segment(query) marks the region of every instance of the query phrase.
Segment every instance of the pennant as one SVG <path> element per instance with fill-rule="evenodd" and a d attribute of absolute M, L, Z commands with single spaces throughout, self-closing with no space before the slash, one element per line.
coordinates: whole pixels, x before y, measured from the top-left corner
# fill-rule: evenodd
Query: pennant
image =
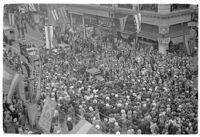
<path fill-rule="evenodd" d="M 126 17 L 123 17 L 119 19 L 120 23 L 121 30 L 124 31 L 125 26 L 126 22 L 128 16 L 124 16 Z"/>
<path fill-rule="evenodd" d="M 43 130 L 44 128 L 45 133 L 50 133 L 50 130 L 52 119 L 53 118 L 56 105 L 56 102 L 51 100 L 50 100 L 48 97 L 45 101 L 44 107 L 43 108 L 42 113 L 39 120 L 39 125 Z"/>
<path fill-rule="evenodd" d="M 9 25 L 14 25 L 15 23 L 15 18 L 14 13 L 10 13 L 8 14 L 9 18 Z"/>
<path fill-rule="evenodd" d="M 141 14 L 139 13 L 135 15 L 134 16 L 136 24 L 136 31 L 138 34 L 141 30 Z"/>
<path fill-rule="evenodd" d="M 45 31 L 46 45 L 47 50 L 48 49 L 52 49 L 53 47 L 53 26 L 45 26 Z"/>

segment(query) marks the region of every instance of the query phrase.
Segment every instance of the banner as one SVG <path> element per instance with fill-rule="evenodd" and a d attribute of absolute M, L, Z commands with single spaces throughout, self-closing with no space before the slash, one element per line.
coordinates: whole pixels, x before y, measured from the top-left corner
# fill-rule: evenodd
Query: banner
<path fill-rule="evenodd" d="M 123 17 L 119 19 L 120 23 L 120 27 L 123 32 L 125 27 L 126 21 L 128 16 L 124 16 L 126 17 Z"/>
<path fill-rule="evenodd" d="M 34 5 L 35 4 L 29 4 L 29 10 L 33 12 L 37 11 Z"/>
<path fill-rule="evenodd" d="M 46 45 L 47 50 L 48 49 L 52 49 L 54 47 L 53 44 L 53 26 L 45 26 L 45 31 Z"/>
<path fill-rule="evenodd" d="M 10 70 L 10 67 L 5 64 L 3 64 L 3 94 L 8 94 L 9 92 L 10 86 L 12 82 L 13 76 L 14 78 L 15 70 L 14 72 L 11 68 Z"/>
<path fill-rule="evenodd" d="M 38 13 L 34 13 L 33 15 L 35 23 L 40 23 L 40 15 Z"/>
<path fill-rule="evenodd" d="M 56 105 L 56 102 L 51 100 L 49 98 L 45 100 L 45 103 L 43 108 L 42 113 L 39 120 L 39 126 L 43 129 L 44 129 L 45 134 L 46 133 L 50 133 L 50 131 L 52 119 L 53 118 Z"/>
<path fill-rule="evenodd" d="M 51 12 L 54 19 L 56 21 L 59 19 L 58 14 L 56 10 L 57 9 L 51 9 Z"/>
<path fill-rule="evenodd" d="M 65 7 L 62 7 L 58 9 L 59 16 L 60 20 L 61 20 L 65 23 L 70 23 L 70 20 L 69 19 L 67 9 L 66 11 Z"/>
<path fill-rule="evenodd" d="M 37 110 L 37 105 L 35 104 L 28 104 L 27 107 L 29 121 L 31 125 L 32 126 L 36 125 L 36 121 L 34 120 L 36 120 Z"/>
<path fill-rule="evenodd" d="M 135 15 L 134 16 L 136 24 L 136 30 L 138 34 L 141 30 L 141 14 L 139 13 Z"/>
<path fill-rule="evenodd" d="M 13 78 L 11 83 L 7 98 L 7 102 L 10 103 L 11 103 L 11 100 L 13 95 L 15 91 L 15 89 L 17 85 L 22 79 L 22 77 L 20 76 L 21 75 L 16 73 Z"/>
<path fill-rule="evenodd" d="M 14 25 L 15 23 L 15 17 L 14 13 L 10 13 L 8 14 L 9 18 L 9 25 Z"/>

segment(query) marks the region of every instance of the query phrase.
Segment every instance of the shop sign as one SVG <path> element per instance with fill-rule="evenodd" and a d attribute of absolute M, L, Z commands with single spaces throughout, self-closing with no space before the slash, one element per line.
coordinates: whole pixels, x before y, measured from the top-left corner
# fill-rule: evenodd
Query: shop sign
<path fill-rule="evenodd" d="M 103 26 L 104 27 L 112 27 L 112 23 L 110 19 L 108 18 L 100 18 L 99 21 L 99 25 Z"/>
<path fill-rule="evenodd" d="M 169 26 L 159 26 L 159 33 L 162 34 L 168 34 L 169 32 Z"/>
<path fill-rule="evenodd" d="M 160 43 L 167 44 L 170 42 L 170 38 L 158 38 L 158 42 Z"/>

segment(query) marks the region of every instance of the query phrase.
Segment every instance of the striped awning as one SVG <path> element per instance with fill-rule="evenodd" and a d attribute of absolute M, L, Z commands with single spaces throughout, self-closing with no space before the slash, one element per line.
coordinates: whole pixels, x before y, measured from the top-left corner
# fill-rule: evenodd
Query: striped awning
<path fill-rule="evenodd" d="M 81 119 L 83 120 L 80 120 L 76 126 L 72 129 L 73 130 L 68 133 L 70 134 L 103 134 L 100 130 L 96 129 L 93 125 L 86 121 L 87 120 Z"/>

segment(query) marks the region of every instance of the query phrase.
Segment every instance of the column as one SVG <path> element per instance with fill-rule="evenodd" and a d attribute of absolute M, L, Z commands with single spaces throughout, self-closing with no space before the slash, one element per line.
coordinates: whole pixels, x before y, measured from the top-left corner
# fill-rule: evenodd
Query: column
<path fill-rule="evenodd" d="M 167 25 L 162 25 L 158 26 L 159 28 L 159 34 L 163 35 L 161 36 L 163 37 L 158 38 L 159 47 L 158 45 L 159 51 L 161 53 L 166 54 L 169 49 L 169 45 L 170 39 L 169 37 L 165 37 L 166 34 L 169 34 L 169 26 Z"/>
<path fill-rule="evenodd" d="M 158 43 L 159 43 L 158 47 L 159 45 L 158 49 L 159 47 L 159 52 L 163 54 L 167 54 L 168 49 L 169 51 L 169 46 L 170 38 L 158 38 Z"/>

